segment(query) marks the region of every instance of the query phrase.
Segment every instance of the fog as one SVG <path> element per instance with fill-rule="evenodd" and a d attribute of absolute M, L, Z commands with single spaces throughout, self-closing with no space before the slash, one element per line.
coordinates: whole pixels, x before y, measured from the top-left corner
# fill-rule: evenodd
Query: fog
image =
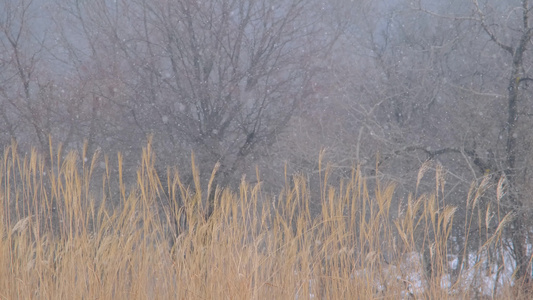
<path fill-rule="evenodd" d="M 33 148 L 46 154 L 59 144 L 66 150 L 84 151 L 89 159 L 96 153 L 106 154 L 116 163 L 116 152 L 123 152 L 127 177 L 134 181 L 142 147 L 152 138 L 158 171 L 163 175 L 169 167 L 177 166 L 188 184 L 192 184 L 191 156 L 193 152 L 204 184 L 216 163 L 221 163 L 214 184 L 236 188 L 244 174 L 253 182 L 259 169 L 264 190 L 275 194 L 285 186 L 285 172 L 304 174 L 317 195 L 319 180 L 319 152 L 325 162 L 331 162 L 333 183 L 349 177 L 352 166 L 359 166 L 365 175 L 397 184 L 397 208 L 401 210 L 401 202 L 410 192 L 435 190 L 435 178 L 426 177 L 416 188 L 418 172 L 423 163 L 446 170 L 446 187 L 440 199 L 442 205 L 465 206 L 471 185 L 490 177 L 490 185 L 479 210 L 493 216 L 496 206 L 500 216 L 487 223 L 487 231 L 494 232 L 505 214 L 516 216 L 504 232 L 508 246 L 492 245 L 495 255 L 514 258 L 517 278 L 531 278 L 532 152 L 531 54 L 533 31 L 531 1 L 465 0 L 446 1 L 368 0 L 243 0 L 221 1 L 165 0 L 150 1 L 0 0 L 0 150 L 16 142 L 22 154 Z M 457 254 L 468 248 L 462 229 L 468 217 L 458 209 L 451 247 Z M 319 212 L 321 199 L 313 195 L 311 207 Z M 476 231 L 471 234 L 482 241 L 483 232 Z M 504 196 L 498 198 L 496 188 L 505 189 Z"/>

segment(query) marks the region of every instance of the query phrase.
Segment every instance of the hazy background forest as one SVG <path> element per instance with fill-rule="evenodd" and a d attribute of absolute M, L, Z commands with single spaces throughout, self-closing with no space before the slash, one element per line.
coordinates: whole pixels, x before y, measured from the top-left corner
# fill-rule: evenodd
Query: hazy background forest
<path fill-rule="evenodd" d="M 319 160 L 330 163 L 330 184 L 335 185 L 351 177 L 355 165 L 366 178 L 377 178 L 382 182 L 397 183 L 391 210 L 400 212 L 409 194 L 435 190 L 435 175 L 426 175 L 418 185 L 417 177 L 422 166 L 444 172 L 445 184 L 439 203 L 462 208 L 472 197 L 472 186 L 483 184 L 485 191 L 471 217 L 465 209 L 456 210 L 448 242 L 448 251 L 459 256 L 456 272 L 469 262 L 468 253 L 476 253 L 491 235 L 502 229 L 503 242 L 489 246 L 496 265 L 512 264 L 515 277 L 527 281 L 531 279 L 533 197 L 532 107 L 531 91 L 533 11 L 529 0 L 227 0 L 205 1 L 181 0 L 19 0 L 0 0 L 0 150 L 17 141 L 19 154 L 29 153 L 33 146 L 43 154 L 60 144 L 64 150 L 76 150 L 90 160 L 94 153 L 107 154 L 110 165 L 117 165 L 117 152 L 124 154 L 124 177 L 134 184 L 142 150 L 151 135 L 156 167 L 164 187 L 167 169 L 177 165 L 185 185 L 193 185 L 190 154 L 194 152 L 202 186 L 206 186 L 217 161 L 220 165 L 213 184 L 238 189 L 243 173 L 253 185 L 258 169 L 264 192 L 276 196 L 287 183 L 286 174 L 302 174 L 310 188 L 309 206 L 312 214 L 320 214 L 321 172 Z M 484 224 L 485 230 L 464 230 L 468 223 Z M 503 229 L 498 228 L 506 214 L 513 218 Z M 94 172 L 105 172 L 104 162 Z"/>

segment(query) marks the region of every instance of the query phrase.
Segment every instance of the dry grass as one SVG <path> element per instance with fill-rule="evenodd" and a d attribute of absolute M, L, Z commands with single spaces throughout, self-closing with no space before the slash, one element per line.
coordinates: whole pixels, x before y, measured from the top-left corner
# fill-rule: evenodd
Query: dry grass
<path fill-rule="evenodd" d="M 444 299 L 471 298 L 477 295 L 470 287 L 459 283 L 447 288 L 442 283 L 449 270 L 447 242 L 454 219 L 455 207 L 443 206 L 439 199 L 440 189 L 444 186 L 443 177 L 437 174 L 436 194 L 411 196 L 392 217 L 391 210 L 395 186 L 374 182 L 372 191 L 356 167 L 350 179 L 335 186 L 328 185 L 328 167 L 323 168 L 321 190 L 322 212 L 314 217 L 309 210 L 309 188 L 304 177 L 295 177 L 275 200 L 263 195 L 260 184 L 250 186 L 244 179 L 238 191 L 231 191 L 212 186 L 202 187 L 193 163 L 195 187 L 184 186 L 177 171 L 169 171 L 166 180 L 168 187 L 163 188 L 154 168 L 154 156 L 149 144 L 145 149 L 135 185 L 130 188 L 122 181 L 122 167 L 119 154 L 118 177 L 114 179 L 107 158 L 102 178 L 93 178 L 99 158 L 84 162 L 76 152 L 63 156 L 60 149 L 51 152 L 50 169 L 38 153 L 32 152 L 26 158 L 17 155 L 16 144 L 5 150 L 0 174 L 0 299 L 319 299 L 386 299 L 411 298 Z M 472 196 L 465 208 L 473 213 L 483 187 L 473 186 Z M 215 198 L 214 214 L 205 219 L 207 198 Z M 486 247 L 499 242 L 500 230 L 488 237 Z M 502 287 L 498 292 L 503 299 L 511 292 Z M 95 179 L 102 190 L 97 193 L 91 188 Z M 502 216 L 502 226 L 509 219 Z M 422 173 L 430 168 L 424 165 Z"/>

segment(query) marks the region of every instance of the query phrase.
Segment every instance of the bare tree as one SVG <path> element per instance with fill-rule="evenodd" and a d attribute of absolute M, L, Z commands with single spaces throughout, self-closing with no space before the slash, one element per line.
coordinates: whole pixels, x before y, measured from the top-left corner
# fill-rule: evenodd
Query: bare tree
<path fill-rule="evenodd" d="M 206 162 L 205 167 L 210 169 L 217 160 L 221 162 L 221 184 L 230 183 L 237 171 L 241 171 L 252 155 L 273 142 L 274 137 L 284 129 L 296 108 L 309 94 L 308 84 L 317 71 L 314 63 L 318 56 L 324 53 L 332 38 L 320 34 L 319 14 L 309 8 L 309 2 L 296 0 L 286 1 L 240 1 L 163 1 L 159 2 L 137 1 L 134 6 L 137 18 L 131 17 L 135 36 L 127 36 L 122 48 L 136 77 L 126 83 L 135 92 L 131 97 L 135 123 L 141 132 L 152 132 L 168 152 L 193 150 Z"/>
<path fill-rule="evenodd" d="M 71 128 L 76 128 L 75 140 L 79 141 L 82 136 L 88 137 L 90 149 L 102 146 L 107 150 L 135 153 L 147 135 L 152 135 L 161 165 L 180 164 L 182 174 L 187 174 L 186 166 L 190 163 L 190 153 L 194 150 L 202 174 L 208 177 L 216 161 L 221 163 L 216 182 L 224 186 L 238 182 L 242 173 L 262 157 L 288 125 L 295 111 L 305 107 L 310 94 L 314 93 L 311 82 L 326 68 L 323 60 L 338 36 L 338 30 L 327 25 L 321 3 L 298 0 L 240 0 L 206 1 L 183 0 L 169 1 L 115 1 L 100 0 L 91 2 L 69 1 L 57 1 L 58 10 L 55 20 L 60 32 L 61 48 L 68 58 L 65 65 L 71 75 L 70 82 L 77 93 L 77 106 L 72 109 L 79 117 Z"/>
<path fill-rule="evenodd" d="M 497 1 L 482 1 L 472 0 L 472 8 L 473 14 L 453 15 L 426 9 L 419 3 L 417 8 L 425 14 L 440 19 L 450 19 L 458 27 L 466 23 L 474 29 L 472 33 L 465 33 L 463 40 L 470 41 L 460 45 L 475 55 L 457 56 L 453 68 L 464 76 L 455 78 L 449 74 L 452 89 L 459 100 L 472 99 L 464 104 L 457 103 L 464 111 L 462 124 L 469 123 L 467 137 L 463 144 L 439 149 L 440 153 L 461 153 L 474 174 L 492 174 L 496 178 L 504 176 L 507 192 L 504 198 L 498 204 L 502 206 L 503 212 L 514 214 L 514 220 L 508 229 L 507 239 L 516 264 L 514 275 L 518 281 L 526 283 L 531 281 L 530 251 L 529 250 L 531 226 L 529 221 L 531 204 L 529 197 L 531 155 L 529 151 L 532 137 L 530 133 L 531 121 L 529 110 L 531 100 L 527 92 L 530 79 L 529 66 L 532 58 L 529 53 L 533 28 L 530 21 L 531 13 L 530 1 L 522 0 L 517 3 L 505 3 Z M 475 64 L 465 63 L 465 57 Z M 464 67 L 456 63 L 462 59 Z"/>
<path fill-rule="evenodd" d="M 527 92 L 530 78 L 528 65 L 532 62 L 528 50 L 533 32 L 530 22 L 531 9 L 529 1 L 525 0 L 514 3 L 505 3 L 497 1 L 487 1 L 481 2 L 473 0 L 472 6 L 461 11 L 451 11 L 432 1 L 418 1 L 414 13 L 421 12 L 421 19 L 415 17 L 418 28 L 422 19 L 429 19 L 427 36 L 404 21 L 399 29 L 406 33 L 404 53 L 419 52 L 416 61 L 410 61 L 411 68 L 421 61 L 428 61 L 430 65 L 414 68 L 416 72 L 406 73 L 405 69 L 398 69 L 404 77 L 408 74 L 423 75 L 409 82 L 417 82 L 418 89 L 407 91 L 408 99 L 414 99 L 415 127 L 409 126 L 410 139 L 418 139 L 421 143 L 413 145 L 406 144 L 402 151 L 422 153 L 429 159 L 439 159 L 448 163 L 449 168 L 453 161 L 460 161 L 464 165 L 450 168 L 458 178 L 475 179 L 491 173 L 494 178 L 504 177 L 507 190 L 506 196 L 494 205 L 501 205 L 503 213 L 512 213 L 515 217 L 509 228 L 506 237 L 516 264 L 515 277 L 518 281 L 529 282 L 531 278 L 530 254 L 528 248 L 531 225 L 528 221 L 530 217 L 529 185 L 531 155 L 529 149 L 531 144 L 529 104 L 531 100 Z M 401 99 L 402 106 L 411 102 Z M 399 59 L 405 60 L 406 56 L 402 54 Z M 392 109 L 384 109 L 388 115 Z M 466 177 L 469 168 L 472 174 Z M 427 53 L 427 60 L 421 60 Z M 416 99 L 418 95 L 422 95 L 422 99 Z M 497 201 L 497 197 L 492 197 L 492 201 Z"/>
<path fill-rule="evenodd" d="M 0 40 L 2 52 L 2 62 L 3 70 L 2 74 L 1 101 L 2 120 L 10 139 L 23 138 L 28 132 L 20 122 L 27 122 L 32 129 L 34 134 L 43 150 L 48 148 L 48 135 L 50 128 L 48 122 L 51 112 L 51 106 L 42 107 L 40 101 L 46 101 L 45 97 L 40 97 L 38 91 L 44 88 L 45 82 L 39 83 L 36 79 L 39 68 L 38 64 L 43 48 L 38 46 L 38 41 L 31 23 L 34 19 L 32 1 L 23 1 L 17 4 L 10 1 L 3 1 L 0 5 L 3 9 L 0 21 Z"/>
<path fill-rule="evenodd" d="M 527 249 L 530 242 L 528 237 L 530 229 L 527 225 L 527 221 L 530 217 L 529 208 L 531 204 L 525 188 L 528 183 L 529 148 L 527 142 L 530 138 L 528 132 L 532 122 L 526 107 L 530 106 L 530 100 L 527 94 L 528 82 L 532 80 L 528 67 L 531 62 L 531 58 L 528 51 L 533 33 L 533 27 L 530 20 L 531 16 L 530 0 L 522 0 L 519 7 L 512 6 L 504 7 L 512 19 L 499 23 L 499 17 L 489 11 L 496 10 L 488 2 L 481 6 L 478 0 L 473 0 L 477 18 L 483 30 L 492 43 L 496 44 L 505 54 L 507 73 L 506 77 L 507 85 L 506 109 L 502 112 L 507 117 L 502 129 L 504 136 L 505 146 L 501 158 L 493 168 L 501 170 L 508 185 L 508 192 L 506 198 L 507 209 L 515 213 L 515 218 L 509 231 L 516 265 L 515 277 L 528 283 L 531 279 L 530 262 L 530 256 Z M 497 9 L 500 3 L 493 3 Z"/>
<path fill-rule="evenodd" d="M 55 32 L 51 23 L 46 21 L 49 16 L 39 1 L 30 0 L 16 3 L 9 1 L 1 1 L 2 12 L 0 18 L 0 45 L 2 56 L 0 82 L 0 116 L 2 127 L 2 145 L 14 140 L 25 146 L 37 144 L 42 152 L 47 153 L 50 148 L 50 137 L 57 143 L 62 143 L 66 146 L 72 141 L 71 137 L 75 131 L 76 126 L 71 126 L 79 115 L 74 109 L 79 103 L 75 88 L 68 81 L 63 69 L 56 64 L 60 61 L 54 41 Z"/>
<path fill-rule="evenodd" d="M 381 175 L 405 183 L 408 191 L 412 189 L 409 174 L 415 175 L 417 166 L 427 159 L 439 160 L 448 170 L 448 184 L 451 190 L 440 198 L 447 203 L 463 206 L 470 182 L 488 174 L 496 179 L 504 176 L 508 193 L 500 203 L 496 196 L 485 199 L 482 204 L 486 206 L 493 200 L 492 207 L 501 206 L 503 215 L 510 212 L 516 216 L 507 233 L 506 240 L 516 263 L 516 279 L 528 281 L 530 276 L 528 245 L 530 241 L 530 173 L 531 155 L 529 150 L 531 143 L 528 86 L 530 79 L 528 73 L 531 58 L 528 51 L 531 41 L 529 1 L 519 1 L 519 4 L 495 1 L 469 2 L 469 6 L 457 4 L 461 2 L 413 1 L 367 1 L 359 4 L 350 18 L 338 45 L 343 45 L 334 50 L 328 84 L 332 89 L 322 90 L 331 105 L 322 107 L 322 113 L 312 112 L 296 141 L 300 140 L 302 147 L 322 134 L 338 158 L 353 157 L 357 163 L 367 163 L 370 172 L 377 161 L 372 155 L 378 151 Z M 461 230 L 456 230 L 457 249 L 463 249 Z M 347 11 L 355 6 L 350 3 L 336 2 Z M 471 232 L 471 236 L 481 237 L 481 232 Z M 323 122 L 312 121 L 320 114 Z M 457 220 L 466 219 L 462 215 Z"/>

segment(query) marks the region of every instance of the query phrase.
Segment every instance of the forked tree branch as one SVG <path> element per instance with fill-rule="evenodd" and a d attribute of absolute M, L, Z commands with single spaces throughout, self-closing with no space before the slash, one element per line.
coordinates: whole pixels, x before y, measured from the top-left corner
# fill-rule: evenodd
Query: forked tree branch
<path fill-rule="evenodd" d="M 478 0 L 472 0 L 475 7 L 476 7 L 476 11 L 478 15 L 480 18 L 479 20 L 482 27 L 484 31 L 488 34 L 492 41 L 496 43 L 499 47 L 508 52 L 512 55 L 514 54 L 514 48 L 510 46 L 505 44 L 498 39 L 494 33 L 490 29 L 487 24 L 485 20 L 485 16 L 479 6 Z"/>

